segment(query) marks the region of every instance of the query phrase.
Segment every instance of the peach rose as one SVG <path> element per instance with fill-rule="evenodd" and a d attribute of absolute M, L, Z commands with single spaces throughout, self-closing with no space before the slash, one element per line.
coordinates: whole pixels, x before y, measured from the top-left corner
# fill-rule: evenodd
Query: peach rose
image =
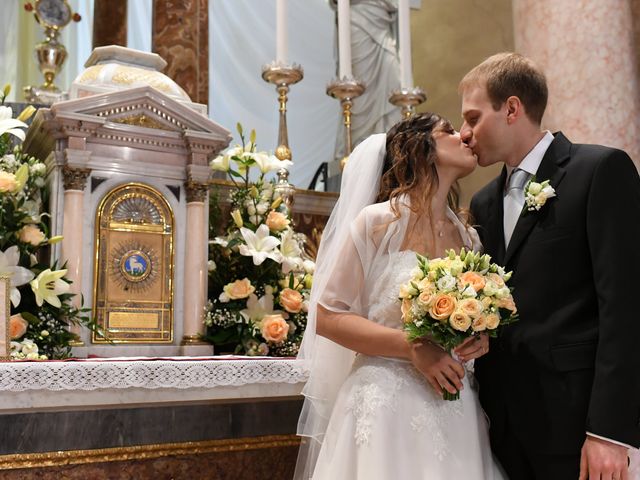
<path fill-rule="evenodd" d="M 261 322 L 261 332 L 265 340 L 276 343 L 280 343 L 286 339 L 290 327 L 281 314 L 273 314 L 271 315 L 265 315 Z"/>
<path fill-rule="evenodd" d="M 492 302 L 492 298 L 488 297 L 484 297 L 481 302 L 484 309 L 488 309 L 491 306 Z"/>
<path fill-rule="evenodd" d="M 462 284 L 468 284 L 472 286 L 476 292 L 480 291 L 484 287 L 486 282 L 483 276 L 475 272 L 470 271 L 462 274 L 460 280 Z"/>
<path fill-rule="evenodd" d="M 303 304 L 303 296 L 297 291 L 289 288 L 285 288 L 280 294 L 279 299 L 281 304 L 285 310 L 291 313 L 297 313 L 301 311 Z"/>
<path fill-rule="evenodd" d="M 435 300 L 436 296 L 433 291 L 427 290 L 424 291 L 419 294 L 418 299 L 418 300 L 422 307 L 429 308 Z"/>
<path fill-rule="evenodd" d="M 436 319 L 440 321 L 445 321 L 452 314 L 456 307 L 457 303 L 455 298 L 450 295 L 441 293 L 436 296 L 431 307 L 429 312 L 432 318 Z"/>
<path fill-rule="evenodd" d="M 500 308 L 503 308 L 509 310 L 513 313 L 517 313 L 517 308 L 514 301 L 512 296 L 510 294 L 509 296 L 499 299 L 496 302 L 496 306 Z"/>
<path fill-rule="evenodd" d="M 412 320 L 410 313 L 412 305 L 412 301 L 410 299 L 406 298 L 402 301 L 401 307 L 402 317 L 404 323 L 410 323 Z"/>
<path fill-rule="evenodd" d="M 290 220 L 283 213 L 272 210 L 268 215 L 265 222 L 271 231 L 280 231 L 285 229 L 290 225 Z"/>
<path fill-rule="evenodd" d="M 483 307 L 480 301 L 473 298 L 468 298 L 463 300 L 458 303 L 458 309 L 471 317 L 476 317 L 482 313 Z"/>
<path fill-rule="evenodd" d="M 471 326 L 474 332 L 478 332 L 483 331 L 487 328 L 487 323 L 485 315 L 481 315 L 473 319 Z"/>
<path fill-rule="evenodd" d="M 17 188 L 18 184 L 15 175 L 4 171 L 0 171 L 0 193 L 13 192 Z"/>
<path fill-rule="evenodd" d="M 9 329 L 10 339 L 14 340 L 18 339 L 24 335 L 27 331 L 28 323 L 20 314 L 15 314 L 10 317 L 9 325 Z"/>
<path fill-rule="evenodd" d="M 436 288 L 434 283 L 427 277 L 425 277 L 417 283 L 418 287 L 422 292 L 427 291 L 431 292 L 435 292 Z"/>
<path fill-rule="evenodd" d="M 497 328 L 500 322 L 500 319 L 498 315 L 494 313 L 493 313 L 486 315 L 486 327 L 491 330 Z"/>
<path fill-rule="evenodd" d="M 246 298 L 250 295 L 255 291 L 255 287 L 251 283 L 249 279 L 245 278 L 244 279 L 235 281 L 224 286 L 223 290 L 229 299 L 233 299 L 233 300 Z"/>
<path fill-rule="evenodd" d="M 465 313 L 459 310 L 455 310 L 449 318 L 449 324 L 456 330 L 464 332 L 468 330 L 471 325 L 471 318 Z"/>
<path fill-rule="evenodd" d="M 46 239 L 45 235 L 39 228 L 34 225 L 26 225 L 18 231 L 18 237 L 22 242 L 37 246 L 43 243 Z"/>
<path fill-rule="evenodd" d="M 496 273 L 489 273 L 487 276 L 488 280 L 493 282 L 498 288 L 504 287 L 505 283 L 502 277 Z"/>

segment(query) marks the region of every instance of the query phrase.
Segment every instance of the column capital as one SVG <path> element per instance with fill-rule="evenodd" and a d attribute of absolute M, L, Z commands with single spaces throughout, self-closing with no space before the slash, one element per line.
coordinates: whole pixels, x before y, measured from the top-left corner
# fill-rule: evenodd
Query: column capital
<path fill-rule="evenodd" d="M 209 187 L 208 183 L 197 182 L 193 180 L 189 179 L 184 184 L 186 192 L 187 203 L 194 202 L 205 202 L 207 195 Z"/>
<path fill-rule="evenodd" d="M 86 185 L 86 181 L 92 170 L 88 168 L 73 168 L 65 165 L 62 172 L 63 174 L 63 184 L 65 190 L 77 190 L 84 191 Z"/>

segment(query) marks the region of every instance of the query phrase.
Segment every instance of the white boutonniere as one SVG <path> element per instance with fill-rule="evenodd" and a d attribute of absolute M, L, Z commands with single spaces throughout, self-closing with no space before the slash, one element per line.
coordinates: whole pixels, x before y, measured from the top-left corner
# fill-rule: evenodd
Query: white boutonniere
<path fill-rule="evenodd" d="M 538 211 L 546 204 L 547 200 L 556 196 L 555 189 L 550 184 L 549 179 L 542 182 L 537 182 L 534 176 L 525 187 L 525 208 L 529 211 Z"/>

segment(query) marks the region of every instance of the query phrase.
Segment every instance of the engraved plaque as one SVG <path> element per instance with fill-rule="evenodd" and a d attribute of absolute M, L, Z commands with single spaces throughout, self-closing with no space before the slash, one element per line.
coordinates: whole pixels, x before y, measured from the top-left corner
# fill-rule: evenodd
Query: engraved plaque
<path fill-rule="evenodd" d="M 117 187 L 107 194 L 100 204 L 96 216 L 96 239 L 95 243 L 96 267 L 94 279 L 94 313 L 98 323 L 110 341 L 120 343 L 168 343 L 173 341 L 173 263 L 174 219 L 169 205 L 160 192 L 149 186 L 136 182 Z M 93 334 L 93 343 L 105 343 L 106 338 Z"/>

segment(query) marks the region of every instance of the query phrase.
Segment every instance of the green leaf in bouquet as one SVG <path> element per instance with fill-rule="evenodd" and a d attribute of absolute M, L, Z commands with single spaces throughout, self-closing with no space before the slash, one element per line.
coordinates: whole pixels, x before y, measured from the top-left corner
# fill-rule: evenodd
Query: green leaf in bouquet
<path fill-rule="evenodd" d="M 294 277 L 293 272 L 290 272 L 289 277 L 289 287 L 290 289 L 294 289 Z"/>
<path fill-rule="evenodd" d="M 228 173 L 232 176 L 238 178 L 245 178 L 241 174 L 233 170 L 229 170 Z"/>

